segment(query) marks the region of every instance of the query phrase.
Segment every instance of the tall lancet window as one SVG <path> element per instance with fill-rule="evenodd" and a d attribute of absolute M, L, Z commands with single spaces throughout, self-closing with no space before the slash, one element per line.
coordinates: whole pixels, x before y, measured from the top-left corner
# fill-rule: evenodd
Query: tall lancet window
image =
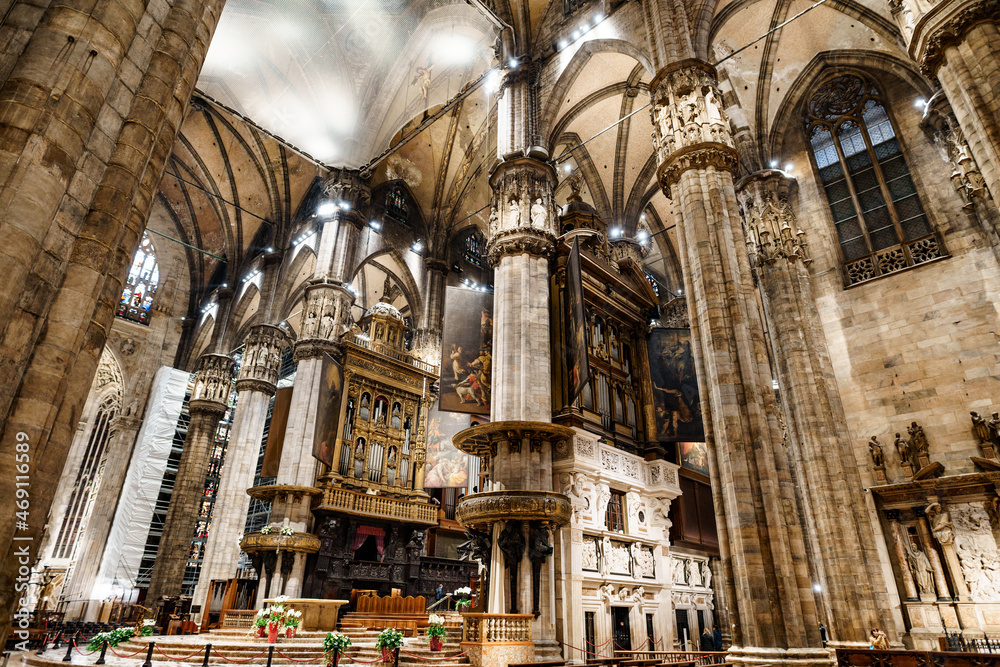
<path fill-rule="evenodd" d="M 150 320 L 151 310 L 159 279 L 158 267 L 154 250 L 147 233 L 144 232 L 140 246 L 134 257 L 120 301 L 117 315 L 122 318 L 143 324 L 148 326 Z"/>
<path fill-rule="evenodd" d="M 93 497 L 98 489 L 108 443 L 113 433 L 113 422 L 119 407 L 119 399 L 116 394 L 103 399 L 91 424 L 86 447 L 70 496 L 53 552 L 54 558 L 72 558 L 75 547 L 81 535 L 93 501 Z"/>
<path fill-rule="evenodd" d="M 886 109 L 884 97 L 875 85 L 859 75 L 851 73 L 837 76 L 823 83 L 808 102 L 806 123 L 811 152 L 826 194 L 837 232 L 842 262 L 845 267 L 845 284 L 849 286 L 944 256 L 943 248 L 927 217 L 906 163 L 896 131 Z"/>

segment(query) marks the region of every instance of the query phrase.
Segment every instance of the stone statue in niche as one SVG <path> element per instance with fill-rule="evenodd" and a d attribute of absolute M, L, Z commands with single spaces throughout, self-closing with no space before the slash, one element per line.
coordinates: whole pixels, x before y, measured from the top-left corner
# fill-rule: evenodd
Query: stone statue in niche
<path fill-rule="evenodd" d="M 674 584 L 683 585 L 687 583 L 687 574 L 686 561 L 678 559 L 673 559 L 673 576 L 672 580 Z"/>
<path fill-rule="evenodd" d="M 930 562 L 925 553 L 911 543 L 908 543 L 908 564 L 921 594 L 933 595 L 935 591 L 933 580 L 933 574 Z"/>
<path fill-rule="evenodd" d="M 725 122 L 724 112 L 713 87 L 707 86 L 705 97 L 705 105 L 709 123 L 717 124 L 721 124 Z"/>
<path fill-rule="evenodd" d="M 884 459 L 884 455 L 882 447 L 878 441 L 876 436 L 872 436 L 869 442 L 869 450 L 873 463 L 875 467 L 884 467 L 885 462 Z"/>
<path fill-rule="evenodd" d="M 705 588 L 711 588 L 712 577 L 712 573 L 709 561 L 707 561 L 703 563 L 703 584 Z"/>
<path fill-rule="evenodd" d="M 515 198 L 511 198 L 508 208 L 509 210 L 508 224 L 507 229 L 516 229 L 520 223 L 520 202 Z"/>
<path fill-rule="evenodd" d="M 530 209 L 531 222 L 532 226 L 539 229 L 547 229 L 547 212 L 541 198 L 536 198 Z"/>
<path fill-rule="evenodd" d="M 689 585 L 693 587 L 698 587 L 703 586 L 702 581 L 700 561 L 690 560 L 687 563 L 687 577 Z"/>
<path fill-rule="evenodd" d="M 599 567 L 598 549 L 596 540 L 592 538 L 584 538 L 582 550 L 582 568 L 586 570 L 596 571 Z"/>
<path fill-rule="evenodd" d="M 994 444 L 1000 445 L 1000 413 L 996 412 L 993 412 L 991 418 L 988 423 L 989 433 L 990 438 Z"/>
<path fill-rule="evenodd" d="M 494 208 L 489 215 L 488 227 L 490 236 L 494 235 L 499 229 L 499 214 Z"/>
<path fill-rule="evenodd" d="M 982 444 L 992 441 L 992 430 L 984 417 L 981 416 L 975 411 L 970 412 L 973 430 L 974 433 L 978 441 Z"/>

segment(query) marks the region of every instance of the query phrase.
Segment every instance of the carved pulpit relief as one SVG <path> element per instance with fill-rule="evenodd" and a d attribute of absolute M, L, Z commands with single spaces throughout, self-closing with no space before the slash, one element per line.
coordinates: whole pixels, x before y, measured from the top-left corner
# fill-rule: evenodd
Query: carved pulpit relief
<path fill-rule="evenodd" d="M 992 520 L 983 503 L 964 503 L 951 506 L 951 515 L 953 522 L 955 536 L 954 541 L 963 576 L 968 586 L 970 597 L 977 602 L 1000 602 L 1000 559 Z"/>

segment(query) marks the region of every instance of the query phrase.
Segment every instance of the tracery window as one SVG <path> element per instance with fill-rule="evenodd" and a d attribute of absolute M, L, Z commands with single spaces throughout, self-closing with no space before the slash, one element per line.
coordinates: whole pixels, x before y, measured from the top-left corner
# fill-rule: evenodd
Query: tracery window
<path fill-rule="evenodd" d="M 408 216 L 408 212 L 406 199 L 401 189 L 397 186 L 390 189 L 386 197 L 386 211 L 393 217 L 401 221 L 405 222 Z"/>
<path fill-rule="evenodd" d="M 645 217 L 641 217 L 637 226 L 636 237 L 640 247 L 642 257 L 647 257 L 652 250 L 653 244 L 653 236 L 649 225 Z"/>
<path fill-rule="evenodd" d="M 811 149 L 836 227 L 842 260 L 845 266 L 845 283 L 852 285 L 944 256 L 943 249 L 925 213 L 908 168 L 895 130 L 886 110 L 884 98 L 877 86 L 856 74 L 850 73 L 833 77 L 818 88 L 807 105 L 806 127 Z"/>
<path fill-rule="evenodd" d="M 84 526 L 86 519 L 89 515 L 103 469 L 107 446 L 114 431 L 113 427 L 114 419 L 118 411 L 119 401 L 118 396 L 112 396 L 105 399 L 100 406 L 93 421 L 85 450 L 55 544 L 53 554 L 55 558 L 71 558 Z"/>
<path fill-rule="evenodd" d="M 121 318 L 148 325 L 150 320 L 151 309 L 159 278 L 158 267 L 154 250 L 147 233 L 144 232 L 141 243 L 134 257 L 119 304 L 117 315 Z"/>
<path fill-rule="evenodd" d="M 481 233 L 476 228 L 467 236 L 464 257 L 467 261 L 482 268 L 485 256 L 485 241 Z"/>

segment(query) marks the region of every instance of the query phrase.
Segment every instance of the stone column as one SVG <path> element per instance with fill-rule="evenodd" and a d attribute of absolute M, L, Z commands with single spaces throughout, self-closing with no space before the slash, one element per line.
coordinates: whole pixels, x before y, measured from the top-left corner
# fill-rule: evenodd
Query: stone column
<path fill-rule="evenodd" d="M 795 180 L 779 170 L 768 169 L 751 174 L 736 184 L 751 267 L 756 278 L 771 337 L 778 380 L 789 433 L 788 447 L 795 469 L 814 574 L 813 582 L 819 587 L 832 644 L 866 646 L 870 627 L 886 628 L 891 637 L 893 625 L 876 546 L 862 495 L 862 485 L 812 287 L 805 235 L 798 227 L 789 200 L 796 186 Z"/>
<path fill-rule="evenodd" d="M 731 574 L 735 595 L 732 618 L 735 626 L 730 662 L 741 664 L 831 664 L 831 654 L 820 648 L 819 619 L 803 531 L 804 524 L 789 458 L 778 421 L 763 326 L 756 302 L 732 178 L 738 159 L 723 110 L 714 67 L 700 60 L 683 60 L 663 68 L 650 83 L 660 185 L 679 207 L 679 245 L 696 346 L 694 352 L 705 372 L 699 375 L 703 403 L 711 419 L 713 466 L 722 482 L 717 509 L 728 546 L 724 566 Z"/>
<path fill-rule="evenodd" d="M 134 416 L 126 417 L 119 415 L 116 419 L 116 432 L 109 447 L 100 484 L 82 541 L 77 550 L 77 557 L 65 589 L 64 599 L 71 602 L 92 600 L 93 589 L 128 469 L 136 438 L 141 427 L 142 419 Z M 87 605 L 80 605 L 81 613 Z"/>
<path fill-rule="evenodd" d="M 923 507 L 913 509 L 917 515 L 917 528 L 920 541 L 924 551 L 928 556 L 933 572 L 939 600 L 947 600 L 951 599 L 946 577 L 940 557 L 932 539 L 928 522 Z"/>
<path fill-rule="evenodd" d="M 13 497 L 16 444 L 26 438 L 34 455 L 31 461 L 32 501 L 28 530 L 17 530 L 13 514 L 0 521 L 0 549 L 5 555 L 0 573 L 0 643 L 6 639 L 16 592 L 17 565 L 15 534 L 37 544 L 67 450 L 114 316 L 128 264 L 139 242 L 152 202 L 225 0 L 177 0 L 169 4 L 113 1 L 101 3 L 43 3 L 28 12 L 30 29 L 21 31 L 3 55 L 0 100 L 0 170 L 4 273 L 12 288 L 0 295 L 4 321 L 0 326 L 0 414 L 4 423 L 0 453 L 0 497 Z"/>
<path fill-rule="evenodd" d="M 202 499 L 202 495 L 218 425 L 227 408 L 232 382 L 233 360 L 228 356 L 209 353 L 200 357 L 189 404 L 190 420 L 169 506 L 146 599 L 154 603 L 160 596 L 175 596 L 180 594 Z"/>
<path fill-rule="evenodd" d="M 356 171 L 334 170 L 324 187 L 327 198 L 338 205 L 338 209 L 323 225 L 319 241 L 316 266 L 306 294 L 301 334 L 294 345 L 294 354 L 298 364 L 276 484 L 280 488 L 314 487 L 319 463 L 312 457 L 316 412 L 321 396 L 322 353 L 326 353 L 338 359 L 343 357 L 338 342 L 353 323 L 350 311 L 355 295 L 347 288 L 355 270 L 357 240 L 366 221 L 364 216 L 371 195 L 367 183 Z M 272 508 L 272 521 L 286 524 L 297 533 L 310 533 L 312 520 L 308 497 L 298 493 L 280 493 L 275 498 Z M 299 554 L 284 580 L 284 594 L 294 597 L 299 596 L 304 579 L 305 555 Z"/>
<path fill-rule="evenodd" d="M 491 417 L 493 421 L 514 420 L 550 422 L 552 410 L 549 305 L 549 256 L 554 248 L 556 220 L 553 195 L 556 178 L 552 165 L 532 158 L 518 157 L 498 163 L 489 177 L 493 193 L 490 237 L 487 243 L 487 256 L 494 268 L 494 355 Z"/>
<path fill-rule="evenodd" d="M 714 609 L 713 613 L 715 625 L 719 628 L 722 635 L 723 648 L 732 645 L 732 627 L 730 619 L 730 602 L 726 594 L 725 578 L 722 569 L 721 559 L 713 557 L 709 561 L 709 567 L 712 574 L 714 602 Z"/>
<path fill-rule="evenodd" d="M 216 507 L 205 548 L 200 577 L 193 596 L 193 604 L 202 606 L 202 613 L 207 612 L 207 597 L 212 580 L 234 578 L 241 550 L 237 541 L 244 531 L 250 498 L 245 491 L 253 486 L 270 399 L 275 395 L 285 337 L 284 331 L 275 326 L 265 324 L 252 327 L 245 341 L 242 361 L 235 386 L 238 395 L 226 457 L 221 473 L 216 499 Z"/>
<path fill-rule="evenodd" d="M 440 363 L 441 355 L 441 334 L 443 323 L 443 306 L 445 281 L 449 268 L 446 260 L 430 257 L 424 258 L 426 294 L 423 311 L 421 315 L 419 327 L 414 334 L 413 349 L 415 354 L 425 361 L 436 364 Z"/>
<path fill-rule="evenodd" d="M 915 22 L 909 46 L 909 55 L 918 63 L 923 74 L 930 79 L 937 78 L 949 102 L 972 155 L 981 171 L 986 187 L 995 202 L 1000 195 L 1000 96 L 996 95 L 1000 87 L 1000 0 L 949 0 L 933 5 L 911 1 Z"/>

